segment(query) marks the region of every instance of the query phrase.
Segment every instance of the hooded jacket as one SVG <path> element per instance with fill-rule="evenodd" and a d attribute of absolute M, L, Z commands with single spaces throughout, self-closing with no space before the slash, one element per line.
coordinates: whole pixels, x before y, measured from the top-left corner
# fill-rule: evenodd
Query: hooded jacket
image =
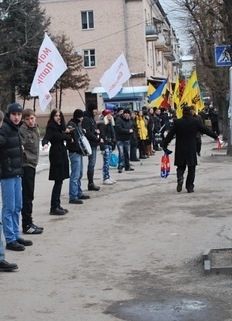
<path fill-rule="evenodd" d="M 77 153 L 82 155 L 82 150 L 80 147 L 79 141 L 79 137 L 84 134 L 81 123 L 80 121 L 73 119 L 71 119 L 67 124 L 68 128 L 70 126 L 74 129 L 71 134 L 72 139 L 73 137 L 74 142 L 67 142 L 67 149 L 72 153 Z"/>
<path fill-rule="evenodd" d="M 92 147 L 96 147 L 98 146 L 100 141 L 100 136 L 94 131 L 97 129 L 97 125 L 92 112 L 91 111 L 87 111 L 84 113 L 84 117 L 82 123 L 82 128 L 86 130 L 86 134 L 85 135 L 89 142 Z"/>
<path fill-rule="evenodd" d="M 129 141 L 131 137 L 130 129 L 133 129 L 133 123 L 131 119 L 127 119 L 122 116 L 121 116 L 117 118 L 115 125 L 116 136 L 116 140 L 121 141 Z"/>
<path fill-rule="evenodd" d="M 24 148 L 23 155 L 23 167 L 28 166 L 34 168 L 37 166 L 39 157 L 40 131 L 38 125 L 34 126 L 36 127 L 29 127 L 24 121 L 19 130 L 21 136 L 22 142 Z"/>

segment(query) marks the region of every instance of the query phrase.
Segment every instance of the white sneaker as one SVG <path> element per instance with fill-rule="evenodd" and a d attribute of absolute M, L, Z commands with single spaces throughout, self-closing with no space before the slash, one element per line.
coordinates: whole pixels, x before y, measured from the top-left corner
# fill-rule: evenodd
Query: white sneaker
<path fill-rule="evenodd" d="M 118 182 L 111 177 L 108 179 L 114 183 L 114 184 Z"/>
<path fill-rule="evenodd" d="M 103 181 L 103 184 L 106 185 L 113 185 L 114 183 L 109 179 L 107 179 Z"/>

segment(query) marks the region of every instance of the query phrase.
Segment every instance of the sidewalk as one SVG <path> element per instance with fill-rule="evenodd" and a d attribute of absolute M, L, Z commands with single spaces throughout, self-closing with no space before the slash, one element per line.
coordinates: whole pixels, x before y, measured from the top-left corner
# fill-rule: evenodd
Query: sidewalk
<path fill-rule="evenodd" d="M 68 203 L 68 179 L 64 182 L 62 193 L 62 205 L 70 210 L 64 217 L 54 217 L 49 215 L 50 197 L 53 182 L 48 181 L 48 156 L 41 155 L 36 178 L 36 189 L 34 205 L 34 219 L 36 224 L 44 226 L 44 234 L 30 237 L 34 244 L 21 253 L 6 251 L 7 260 L 16 262 L 20 267 L 17 273 L 0 274 L 1 298 L 1 311 L 0 320 L 35 321 L 115 321 L 119 320 L 134 321 L 206 321 L 232 321 L 231 292 L 232 281 L 231 276 L 215 275 L 205 276 L 201 258 L 207 248 L 231 247 L 232 238 L 231 219 L 232 215 L 231 202 L 232 179 L 231 160 L 223 151 L 212 150 L 218 146 L 212 139 L 204 136 L 202 151 L 196 173 L 195 193 L 188 194 L 185 189 L 180 193 L 176 193 L 176 170 L 173 164 L 173 154 L 171 154 L 171 174 L 165 179 L 160 177 L 160 167 L 161 151 L 142 162 L 133 163 L 135 171 L 119 174 L 114 167 L 111 171 L 113 177 L 117 180 L 117 184 L 110 186 L 102 185 L 102 159 L 99 151 L 96 168 L 95 180 L 101 187 L 100 192 L 87 192 L 86 165 L 88 159 L 84 157 L 84 166 L 83 189 L 92 197 L 81 205 L 72 205 Z M 173 142 L 169 148 L 174 151 Z"/>

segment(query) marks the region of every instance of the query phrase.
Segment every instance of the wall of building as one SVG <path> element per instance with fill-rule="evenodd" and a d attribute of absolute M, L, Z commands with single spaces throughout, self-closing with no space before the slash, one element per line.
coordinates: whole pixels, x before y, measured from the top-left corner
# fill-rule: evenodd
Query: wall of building
<path fill-rule="evenodd" d="M 76 51 L 82 54 L 84 50 L 91 49 L 95 49 L 96 59 L 96 67 L 85 68 L 90 78 L 90 84 L 87 91 L 91 93 L 94 88 L 101 86 L 99 81 L 103 74 L 114 62 L 119 56 L 123 52 L 126 58 L 130 70 L 133 76 L 124 86 L 146 86 L 149 78 L 156 77 L 166 78 L 169 72 L 172 76 L 172 65 L 164 56 L 162 50 L 157 49 L 155 41 L 146 41 L 146 22 L 153 23 L 153 17 L 163 20 L 167 28 L 170 27 L 166 24 L 163 11 L 156 4 L 156 2 L 148 0 L 82 0 L 40 0 L 41 6 L 51 18 L 50 34 L 55 35 L 64 33 L 69 36 L 74 45 Z M 66 90 L 63 99 L 62 110 L 69 114 L 76 108 L 84 109 L 85 91 L 81 89 L 79 92 Z M 81 21 L 81 11 L 92 10 L 94 13 L 94 29 L 82 30 Z M 100 109 L 104 106 L 102 96 L 98 95 L 97 101 Z M 49 114 L 54 107 L 54 98 L 51 103 L 44 114 Z M 38 104 L 36 104 L 36 110 L 40 113 Z"/>

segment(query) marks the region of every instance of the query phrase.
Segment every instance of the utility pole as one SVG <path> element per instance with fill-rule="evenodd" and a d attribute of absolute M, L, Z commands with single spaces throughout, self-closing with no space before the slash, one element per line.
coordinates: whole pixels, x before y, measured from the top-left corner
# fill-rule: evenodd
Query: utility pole
<path fill-rule="evenodd" d="M 230 67 L 229 70 L 229 104 L 228 113 L 228 117 L 229 125 L 228 123 L 229 131 L 229 136 L 227 150 L 227 154 L 228 156 L 232 156 L 232 67 Z M 228 52 L 230 56 L 230 62 L 232 62 L 232 44 L 230 47 L 230 51 L 229 49 Z"/>

